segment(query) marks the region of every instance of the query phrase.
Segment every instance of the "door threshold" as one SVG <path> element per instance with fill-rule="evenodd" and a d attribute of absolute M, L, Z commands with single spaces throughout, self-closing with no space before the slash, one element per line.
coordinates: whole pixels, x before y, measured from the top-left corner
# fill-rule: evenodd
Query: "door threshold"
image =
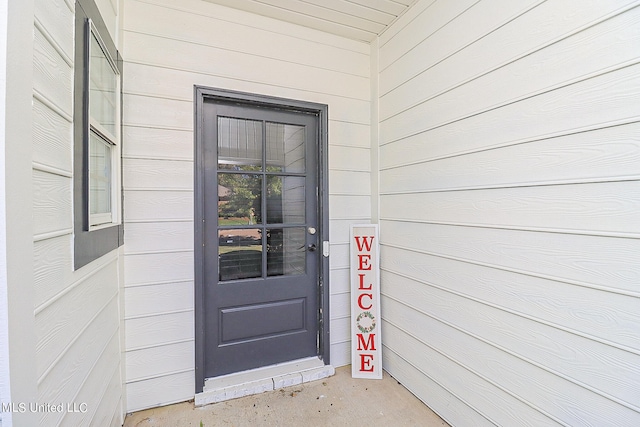
<path fill-rule="evenodd" d="M 206 379 L 203 391 L 195 395 L 195 406 L 201 406 L 274 390 L 299 384 L 326 378 L 335 374 L 335 368 L 331 365 L 326 365 L 317 356 L 306 358 L 245 371 Z"/>

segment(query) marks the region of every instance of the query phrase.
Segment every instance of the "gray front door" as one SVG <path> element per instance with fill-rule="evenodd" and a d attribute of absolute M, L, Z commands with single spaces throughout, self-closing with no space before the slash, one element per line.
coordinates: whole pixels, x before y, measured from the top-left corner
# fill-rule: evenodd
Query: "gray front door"
<path fill-rule="evenodd" d="M 203 198 L 202 258 L 204 313 L 204 379 L 305 357 L 318 355 L 319 289 L 320 231 L 318 204 L 318 116 L 310 113 L 205 100 L 202 105 L 202 178 L 200 193 Z"/>

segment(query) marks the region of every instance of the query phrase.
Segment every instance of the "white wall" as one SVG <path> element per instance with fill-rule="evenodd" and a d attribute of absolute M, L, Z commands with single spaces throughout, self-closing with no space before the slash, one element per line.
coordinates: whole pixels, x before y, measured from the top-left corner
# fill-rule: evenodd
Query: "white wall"
<path fill-rule="evenodd" d="M 9 338 L 7 284 L 7 267 L 6 258 L 7 252 L 6 229 L 6 200 L 5 179 L 0 184 L 0 230 L 3 230 L 0 234 L 0 403 L 5 402 L 1 396 L 10 397 L 10 391 L 9 350 L 8 352 Z M 0 0 L 0 7 L 0 44 L 0 105 L 6 105 L 7 65 L 7 47 L 6 43 L 8 31 L 8 0 Z M 0 117 L 0 134 L 2 138 L 0 142 L 0 176 L 5 177 L 5 161 L 6 119 L 4 113 Z M 0 427 L 1 427 L 5 418 L 5 426 L 10 424 L 12 416 L 0 410 Z"/>
<path fill-rule="evenodd" d="M 627 0 L 518 1 L 422 0 L 379 38 L 380 201 L 385 368 L 452 425 L 530 425 L 631 426 L 640 424 L 640 158 L 640 6 Z"/>
<path fill-rule="evenodd" d="M 329 104 L 331 256 L 331 359 L 333 365 L 349 364 L 348 232 L 350 223 L 370 221 L 370 124 L 369 45 L 196 0 L 126 0 L 124 14 L 124 120 L 125 250 L 126 348 L 128 411 L 192 398 L 194 394 L 193 215 L 193 85 L 201 85 Z"/>
<path fill-rule="evenodd" d="M 74 62 L 74 20 L 75 0 L 36 0 L 34 21 L 33 146 L 33 211 L 34 281 L 33 308 L 35 315 L 36 351 L 37 401 L 42 403 L 71 402 L 87 404 L 87 413 L 66 413 L 42 412 L 38 414 L 39 425 L 122 425 L 124 415 L 120 354 L 119 273 L 117 250 L 73 272 L 73 213 L 72 209 L 73 173 L 73 88 Z M 98 2 L 101 10 L 113 10 L 110 0 Z M 107 23 L 115 35 L 115 20 L 107 18 Z"/>
<path fill-rule="evenodd" d="M 101 16 L 107 27 L 110 36 L 120 51 L 121 42 L 120 44 L 120 28 L 119 21 L 120 17 L 119 10 L 123 6 L 119 3 L 123 0 L 94 0 L 97 6 Z"/>
<path fill-rule="evenodd" d="M 2 196 L 2 221 L 0 231 L 2 250 L 2 278 L 0 284 L 0 310 L 2 317 L 0 339 L 0 365 L 2 380 L 2 401 L 17 404 L 30 401 L 36 394 L 36 383 L 33 371 L 35 347 L 34 320 L 31 296 L 33 292 L 34 281 L 32 256 L 33 250 L 32 230 L 33 224 L 31 216 L 33 201 L 31 188 L 28 184 L 31 176 L 32 128 L 30 120 L 31 108 L 33 50 L 33 0 L 25 0 L 20 2 L 10 1 L 2 4 L 3 12 L 2 37 L 6 47 L 0 58 L 2 69 L 2 90 L 0 148 L 2 152 Z M 2 414 L 2 425 L 6 427 L 37 425 L 37 414 L 16 412 Z"/>

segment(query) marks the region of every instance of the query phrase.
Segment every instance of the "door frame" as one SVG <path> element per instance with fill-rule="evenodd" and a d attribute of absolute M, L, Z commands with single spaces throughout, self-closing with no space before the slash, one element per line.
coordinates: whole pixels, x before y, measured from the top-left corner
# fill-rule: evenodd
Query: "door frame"
<path fill-rule="evenodd" d="M 195 85 L 194 90 L 194 262 L 195 356 L 195 393 L 202 393 L 206 377 L 204 375 L 206 340 L 205 327 L 204 256 L 203 252 L 204 238 L 204 158 L 204 121 L 203 106 L 204 100 L 242 106 L 264 107 L 295 112 L 311 113 L 317 116 L 318 122 L 317 170 L 318 184 L 318 223 L 320 227 L 319 234 L 322 250 L 318 250 L 318 291 L 319 295 L 318 342 L 318 356 L 326 365 L 330 364 L 329 297 L 329 267 L 328 246 L 329 242 L 328 173 L 328 106 L 324 104 L 229 90 Z"/>

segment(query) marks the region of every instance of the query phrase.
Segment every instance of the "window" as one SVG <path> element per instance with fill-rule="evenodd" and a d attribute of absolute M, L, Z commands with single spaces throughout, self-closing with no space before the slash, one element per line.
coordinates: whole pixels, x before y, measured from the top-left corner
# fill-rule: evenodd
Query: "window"
<path fill-rule="evenodd" d="M 74 262 L 76 269 L 96 259 L 121 245 L 123 241 L 120 158 L 121 146 L 121 59 L 93 0 L 77 0 L 76 4 L 74 104 Z"/>
<path fill-rule="evenodd" d="M 114 187 L 117 175 L 113 170 L 118 164 L 117 157 L 119 142 L 119 101 L 120 97 L 119 84 L 119 72 L 115 64 L 91 20 L 89 20 L 90 39 L 89 52 L 89 144 L 88 148 L 89 162 L 89 195 L 88 199 L 89 207 L 89 224 L 91 228 L 117 222 L 118 218 L 114 208 L 118 205 L 116 200 L 112 200 L 117 191 Z"/>

